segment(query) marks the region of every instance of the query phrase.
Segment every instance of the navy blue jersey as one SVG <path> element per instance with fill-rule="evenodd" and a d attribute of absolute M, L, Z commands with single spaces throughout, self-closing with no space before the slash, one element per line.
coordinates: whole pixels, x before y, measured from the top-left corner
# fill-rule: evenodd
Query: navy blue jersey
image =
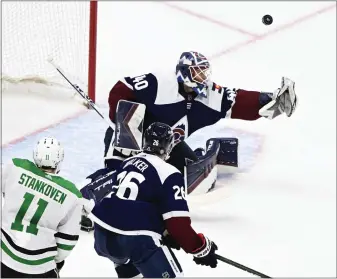
<path fill-rule="evenodd" d="M 162 122 L 171 126 L 175 135 L 175 143 L 185 140 L 193 133 L 202 128 L 213 124 L 223 118 L 230 118 L 246 120 L 255 120 L 260 118 L 259 109 L 271 100 L 268 93 L 262 93 L 258 91 L 245 90 L 238 88 L 231 88 L 224 86 L 220 86 L 213 82 L 209 81 L 206 88 L 206 97 L 199 95 L 195 96 L 193 92 L 187 93 L 183 84 L 178 82 L 174 71 L 154 71 L 149 73 L 134 77 L 124 77 L 117 82 L 110 91 L 109 96 L 109 117 L 114 123 L 115 119 L 116 108 L 120 99 L 141 103 L 146 105 L 146 109 L 144 123 L 144 130 L 153 122 Z"/>
<path fill-rule="evenodd" d="M 145 129 L 152 123 L 157 121 L 165 123 L 169 125 L 173 128 L 175 135 L 175 141 L 178 142 L 185 139 L 194 132 L 202 128 L 214 124 L 222 118 L 231 117 L 231 109 L 235 102 L 236 91 L 225 87 L 221 87 L 211 81 L 207 88 L 207 98 L 200 95 L 196 96 L 188 96 L 185 98 L 179 93 L 182 85 L 176 81 L 176 77 L 174 73 L 165 74 L 159 73 L 150 73 L 136 77 L 127 77 L 121 80 L 127 87 L 133 91 L 135 97 L 135 101 L 146 105 L 146 110 L 144 124 Z"/>
<path fill-rule="evenodd" d="M 184 180 L 182 175 L 176 168 L 154 155 L 142 153 L 138 155 L 125 160 L 117 171 L 110 175 L 116 180 L 111 187 L 108 196 L 95 206 L 92 212 L 94 216 L 94 221 L 97 221 L 96 217 L 105 223 L 107 229 L 123 234 L 144 234 L 144 232 L 151 232 L 161 235 L 164 230 L 164 220 L 174 217 L 189 217 L 189 211 L 186 199 L 186 190 Z M 101 179 L 103 184 L 110 180 L 106 176 L 105 179 Z"/>

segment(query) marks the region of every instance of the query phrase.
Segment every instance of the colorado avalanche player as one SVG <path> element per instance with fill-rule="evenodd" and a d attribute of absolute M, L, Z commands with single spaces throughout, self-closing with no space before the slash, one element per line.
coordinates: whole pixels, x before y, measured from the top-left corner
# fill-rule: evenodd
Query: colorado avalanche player
<path fill-rule="evenodd" d="M 188 176 L 186 180 L 188 184 L 188 193 L 199 191 L 206 192 L 212 188 L 216 180 L 216 164 L 225 161 L 237 166 L 237 144 L 237 140 L 220 141 L 220 148 L 219 155 L 210 155 L 202 160 L 184 141 L 190 135 L 203 127 L 211 125 L 223 118 L 227 118 L 247 120 L 256 120 L 262 116 L 271 119 L 285 112 L 289 118 L 296 109 L 297 99 L 294 88 L 294 82 L 286 78 L 282 78 L 281 87 L 273 93 L 269 93 L 222 87 L 211 81 L 211 67 L 207 58 L 198 52 L 190 51 L 181 54 L 175 73 L 171 71 L 167 72 L 154 72 L 134 77 L 126 77 L 118 81 L 111 90 L 109 96 L 110 119 L 116 123 L 116 109 L 120 100 L 126 100 L 144 104 L 146 108 L 144 120 L 144 129 L 157 120 L 170 125 L 174 130 L 175 145 L 167 162 L 183 173 L 188 162 L 193 162 L 194 166 L 187 170 Z M 131 155 L 131 150 L 118 148 L 112 138 L 116 138 L 112 129 L 108 128 L 104 137 L 105 149 L 105 165 L 114 168 L 116 164 L 116 158 L 123 160 Z M 92 222 L 83 216 L 82 228 L 90 230 Z M 215 165 L 211 156 L 217 157 Z M 234 154 L 233 158 L 227 158 L 229 154 Z M 222 143 L 226 144 L 225 148 Z M 211 172 L 207 173 L 210 168 Z"/>
<path fill-rule="evenodd" d="M 192 254 L 196 264 L 209 266 L 213 268 L 217 267 L 217 260 L 215 254 L 217 247 L 214 243 L 202 234 L 197 234 L 191 226 L 188 206 L 185 198 L 186 188 L 182 174 L 173 166 L 165 162 L 169 157 L 173 144 L 173 132 L 169 125 L 162 123 L 155 122 L 148 127 L 144 133 L 143 152 L 124 161 L 116 172 L 108 169 L 102 169 L 91 176 L 92 182 L 81 190 L 83 196 L 89 199 L 94 199 L 96 204 L 89 215 L 95 222 L 95 249 L 98 254 L 111 260 L 117 265 L 116 270 L 119 277 L 128 278 L 136 276 L 140 273 L 146 278 L 179 277 L 183 275 L 180 265 L 169 247 L 181 248 L 186 252 Z M 163 234 L 167 236 L 162 238 Z"/>
<path fill-rule="evenodd" d="M 197 52 L 189 51 L 181 54 L 175 73 L 171 70 L 167 73 L 154 72 L 134 77 L 126 77 L 118 81 L 113 87 L 110 92 L 108 101 L 110 110 L 109 117 L 114 123 L 116 119 L 116 106 L 121 99 L 146 104 L 144 123 L 144 130 L 153 122 L 158 121 L 168 124 L 173 128 L 175 139 L 175 145 L 168 161 L 183 173 L 187 158 L 193 161 L 197 161 L 197 156 L 184 141 L 190 135 L 203 127 L 211 125 L 223 118 L 227 118 L 247 120 L 256 120 L 262 116 L 271 119 L 283 113 L 290 117 L 296 108 L 297 98 L 294 89 L 294 82 L 286 78 L 282 78 L 281 87 L 273 93 L 269 93 L 222 87 L 211 81 L 211 66 L 205 56 Z M 115 156 L 124 158 L 130 155 L 130 151 L 115 147 L 112 139 L 114 131 L 109 127 L 105 136 L 105 162 L 109 164 L 109 159 Z"/>

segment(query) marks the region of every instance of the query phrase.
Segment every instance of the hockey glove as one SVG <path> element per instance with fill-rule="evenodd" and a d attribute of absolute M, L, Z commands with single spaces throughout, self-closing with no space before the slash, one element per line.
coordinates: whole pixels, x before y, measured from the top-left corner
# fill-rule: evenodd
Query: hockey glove
<path fill-rule="evenodd" d="M 90 231 L 94 230 L 94 224 L 91 219 L 89 219 L 86 215 L 82 214 L 81 218 L 80 227 L 81 225 L 81 230 L 86 232 L 90 232 Z"/>
<path fill-rule="evenodd" d="M 82 212 L 80 224 L 82 232 L 83 231 L 89 232 L 93 230 L 94 230 L 94 225 L 93 221 L 89 218 L 88 217 L 94 207 L 95 203 L 93 200 L 87 200 L 83 198 L 79 200 L 80 201 L 83 207 L 82 208 Z"/>
<path fill-rule="evenodd" d="M 285 112 L 288 117 L 289 117 L 293 114 L 297 106 L 298 98 L 295 92 L 295 83 L 291 80 L 287 78 L 283 77 L 281 83 L 281 87 L 269 96 L 273 99 L 265 105 L 259 110 L 259 114 L 264 117 L 268 119 L 272 119 Z"/>
<path fill-rule="evenodd" d="M 173 249 L 180 250 L 181 247 L 180 246 L 170 234 L 169 235 L 167 231 L 166 230 L 163 234 L 162 239 L 162 244 L 168 247 Z"/>
<path fill-rule="evenodd" d="M 217 260 L 215 256 L 215 252 L 218 248 L 217 245 L 202 234 L 198 234 L 201 239 L 202 239 L 203 245 L 199 248 L 192 252 L 194 259 L 193 259 L 196 264 L 201 265 L 209 266 L 214 269 L 217 265 Z"/>

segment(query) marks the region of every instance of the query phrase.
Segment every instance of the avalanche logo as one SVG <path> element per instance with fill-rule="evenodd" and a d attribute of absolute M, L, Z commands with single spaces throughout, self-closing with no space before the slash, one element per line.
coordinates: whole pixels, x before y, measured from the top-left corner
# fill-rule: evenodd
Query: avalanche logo
<path fill-rule="evenodd" d="M 185 139 L 185 126 L 186 125 L 182 124 L 178 126 L 173 129 L 174 139 L 174 144 L 176 144 Z"/>
<path fill-rule="evenodd" d="M 188 120 L 186 115 L 183 117 L 172 126 L 173 133 L 174 137 L 174 145 L 178 144 L 180 141 L 184 141 L 188 136 Z"/>

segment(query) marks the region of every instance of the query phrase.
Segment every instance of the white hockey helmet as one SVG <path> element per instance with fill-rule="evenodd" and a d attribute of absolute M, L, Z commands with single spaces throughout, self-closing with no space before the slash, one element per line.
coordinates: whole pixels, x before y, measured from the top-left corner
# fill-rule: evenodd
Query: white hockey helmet
<path fill-rule="evenodd" d="M 64 157 L 64 150 L 60 143 L 56 138 L 50 137 L 45 137 L 41 139 L 40 139 L 36 145 L 33 152 L 33 158 L 35 162 L 35 164 L 39 167 L 43 167 L 55 169 L 55 173 L 59 173 L 60 163 L 63 161 Z"/>

